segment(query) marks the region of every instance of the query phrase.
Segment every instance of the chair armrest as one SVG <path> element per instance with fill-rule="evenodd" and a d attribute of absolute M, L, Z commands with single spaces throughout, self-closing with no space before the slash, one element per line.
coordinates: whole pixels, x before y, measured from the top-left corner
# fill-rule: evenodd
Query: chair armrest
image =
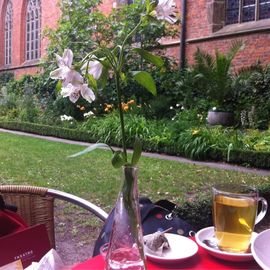
<path fill-rule="evenodd" d="M 47 194 L 55 198 L 67 201 L 79 206 L 89 211 L 105 222 L 108 216 L 108 215 L 106 212 L 96 205 L 84 199 L 66 192 L 56 190 L 52 189 L 48 189 L 47 192 Z"/>

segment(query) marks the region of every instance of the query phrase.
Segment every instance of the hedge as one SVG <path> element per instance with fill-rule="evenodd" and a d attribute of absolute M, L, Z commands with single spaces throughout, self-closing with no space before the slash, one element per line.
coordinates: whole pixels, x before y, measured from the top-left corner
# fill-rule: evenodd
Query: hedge
<path fill-rule="evenodd" d="M 74 140 L 86 142 L 95 142 L 95 139 L 90 136 L 89 132 L 83 131 L 79 131 L 75 129 L 71 129 L 53 126 L 24 122 L 2 121 L 0 121 L 0 127 L 12 130 L 16 130 L 26 132 L 47 136 L 51 136 L 61 138 Z"/>
<path fill-rule="evenodd" d="M 91 135 L 91 131 L 84 131 L 59 127 L 33 123 L 24 122 L 6 121 L 0 121 L 0 127 L 13 130 L 17 130 L 41 135 L 50 136 L 73 140 L 94 143 L 99 139 Z M 270 169 L 270 153 L 268 152 L 245 151 L 241 150 L 231 150 L 230 154 L 230 158 L 229 162 L 231 163 L 254 167 L 259 168 Z M 180 151 L 181 147 L 174 142 L 172 146 L 168 143 L 156 144 L 147 140 L 142 141 L 144 151 L 163 153 L 180 156 L 184 156 L 184 153 Z M 207 160 L 210 160 L 227 162 L 227 150 L 212 148 L 206 153 Z M 119 146 L 117 144 L 112 142 L 112 146 L 113 145 Z M 132 147 L 129 144 L 128 147 Z"/>
<path fill-rule="evenodd" d="M 242 165 L 254 167 L 259 168 L 264 168 L 269 169 L 270 167 L 270 153 L 268 152 L 247 151 L 239 150 L 232 150 L 230 154 L 230 158 L 229 162 L 234 163 L 242 164 Z M 224 158 L 224 161 L 226 161 L 226 158 Z M 224 155 L 225 157 L 225 152 Z"/>
<path fill-rule="evenodd" d="M 241 150 L 237 149 L 231 150 L 230 155 L 229 162 L 227 159 L 227 150 L 219 149 L 212 149 L 208 152 L 208 156 L 210 160 L 227 162 L 235 164 L 244 165 L 242 166 L 250 167 L 268 169 L 270 168 L 270 153 L 268 152 L 262 152 L 246 150 Z"/>

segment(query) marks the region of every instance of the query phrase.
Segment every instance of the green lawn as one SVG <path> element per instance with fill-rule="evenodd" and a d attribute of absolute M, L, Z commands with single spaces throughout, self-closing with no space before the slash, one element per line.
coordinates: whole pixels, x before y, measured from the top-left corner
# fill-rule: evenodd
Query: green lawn
<path fill-rule="evenodd" d="M 26 184 L 50 187 L 55 188 L 81 196 L 103 207 L 108 211 L 112 206 L 116 199 L 119 188 L 121 183 L 120 178 L 120 171 L 113 168 L 110 163 L 111 152 L 104 150 L 97 150 L 86 155 L 74 158 L 68 158 L 68 156 L 85 148 L 80 146 L 48 141 L 39 139 L 15 135 L 0 133 L 0 184 Z M 186 194 L 190 192 L 198 194 L 210 192 L 212 184 L 222 181 L 244 183 L 255 185 L 269 180 L 269 177 L 258 176 L 254 174 L 247 174 L 238 172 L 212 169 L 207 167 L 145 157 L 142 157 L 139 163 L 139 183 L 140 195 L 144 195 L 150 197 L 153 201 L 166 198 L 176 203 L 180 203 L 187 198 Z"/>

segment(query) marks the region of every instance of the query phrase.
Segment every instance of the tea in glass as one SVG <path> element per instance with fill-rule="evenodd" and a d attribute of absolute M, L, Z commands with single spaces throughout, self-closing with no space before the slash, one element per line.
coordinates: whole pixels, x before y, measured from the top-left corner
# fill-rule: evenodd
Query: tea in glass
<path fill-rule="evenodd" d="M 235 185 L 221 185 L 213 188 L 213 219 L 215 230 L 215 235 L 219 249 L 224 251 L 233 252 L 238 252 L 242 253 L 248 250 L 252 234 L 255 224 L 261 220 L 266 213 L 267 203 L 264 198 L 259 198 L 257 190 L 251 187 Z M 262 201 L 263 206 L 260 214 L 257 218 L 257 211 L 258 201 Z"/>

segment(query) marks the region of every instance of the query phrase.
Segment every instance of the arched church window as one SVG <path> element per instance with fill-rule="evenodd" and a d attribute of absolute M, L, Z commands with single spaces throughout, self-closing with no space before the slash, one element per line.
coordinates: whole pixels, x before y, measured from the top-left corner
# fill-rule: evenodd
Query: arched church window
<path fill-rule="evenodd" d="M 5 65 L 10 65 L 12 61 L 12 31 L 13 15 L 12 2 L 10 1 L 8 1 L 6 10 L 5 19 L 5 42 Z"/>
<path fill-rule="evenodd" d="M 27 6 L 26 23 L 26 60 L 32 60 L 39 59 L 41 54 L 41 1 L 39 0 L 28 0 Z"/>

